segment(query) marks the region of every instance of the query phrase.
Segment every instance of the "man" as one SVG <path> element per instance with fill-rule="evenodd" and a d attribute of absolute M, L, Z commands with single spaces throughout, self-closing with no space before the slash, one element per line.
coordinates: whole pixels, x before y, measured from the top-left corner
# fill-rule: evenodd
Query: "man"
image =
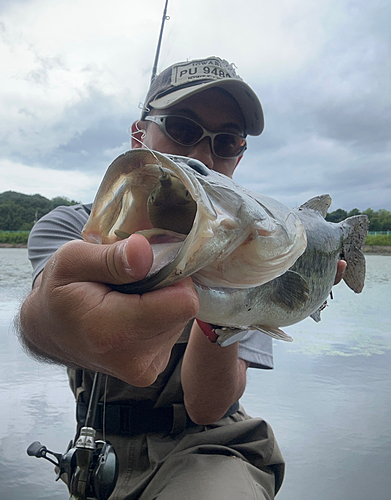
<path fill-rule="evenodd" d="M 37 223 L 30 237 L 29 253 L 34 269 L 34 288 L 21 309 L 21 334 L 25 344 L 36 356 L 68 366 L 71 385 L 77 399 L 78 423 L 82 427 L 91 387 L 92 372 L 99 371 L 108 375 L 105 388 L 105 410 L 101 406 L 97 422 L 107 416 L 105 423 L 107 436 L 119 455 L 120 475 L 112 499 L 225 499 L 272 499 L 282 484 L 284 463 L 270 427 L 263 420 L 249 418 L 236 403 L 245 390 L 247 366 L 271 368 L 271 339 L 250 332 L 244 340 L 223 348 L 209 341 L 197 322 L 190 322 L 198 313 L 198 300 L 190 278 L 169 287 L 140 296 L 115 293 L 107 284 L 123 284 L 139 280 L 146 275 L 152 263 L 152 253 L 149 243 L 140 234 L 108 246 L 81 242 L 81 231 L 88 217 L 90 207 L 80 205 L 75 207 L 60 207 Z M 236 74 L 233 66 L 218 58 L 211 58 L 175 64 L 156 77 L 148 93 L 140 121 L 133 124 L 132 148 L 146 147 L 165 153 L 178 154 L 199 160 L 210 168 L 232 177 L 246 146 L 245 135 L 259 135 L 263 129 L 263 112 L 257 96 Z"/>

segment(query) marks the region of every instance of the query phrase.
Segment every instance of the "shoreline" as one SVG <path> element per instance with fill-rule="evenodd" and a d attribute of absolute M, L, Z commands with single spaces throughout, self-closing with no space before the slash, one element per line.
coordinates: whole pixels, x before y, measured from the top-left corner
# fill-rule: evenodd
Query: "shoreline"
<path fill-rule="evenodd" d="M 366 254 L 373 254 L 391 256 L 391 246 L 369 245 L 365 245 L 363 249 L 363 253 Z M 27 245 L 23 244 L 1 243 L 0 244 L 0 248 L 27 248 Z"/>
<path fill-rule="evenodd" d="M 25 244 L 20 244 L 4 243 L 0 243 L 0 248 L 27 248 L 27 245 Z"/>
<path fill-rule="evenodd" d="M 369 254 L 386 255 L 391 256 L 391 246 L 370 245 L 365 245 L 363 249 L 364 254 Z"/>

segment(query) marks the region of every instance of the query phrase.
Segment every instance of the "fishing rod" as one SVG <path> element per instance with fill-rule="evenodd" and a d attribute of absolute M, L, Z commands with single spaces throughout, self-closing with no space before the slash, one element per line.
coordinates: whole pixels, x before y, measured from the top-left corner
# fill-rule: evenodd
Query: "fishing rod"
<path fill-rule="evenodd" d="M 101 390 L 103 374 L 95 371 L 84 425 L 80 430 L 79 436 L 75 441 L 71 440 L 64 454 L 52 452 L 38 441 L 33 442 L 27 449 L 27 455 L 39 458 L 44 458 L 56 466 L 57 470 L 57 479 L 64 478 L 67 484 L 70 495 L 70 500 L 85 500 L 90 499 L 107 500 L 113 491 L 117 482 L 119 467 L 117 455 L 112 445 L 104 440 L 95 440 L 96 433 L 95 426 L 96 414 Z M 161 24 L 159 37 L 151 77 L 151 84 L 156 76 L 165 21 L 170 19 L 167 13 L 168 0 L 166 0 Z"/>
<path fill-rule="evenodd" d="M 159 37 L 153 66 L 152 70 L 151 79 L 151 85 L 154 80 L 156 76 L 157 71 L 157 67 L 160 53 L 160 48 L 161 46 L 164 27 L 165 21 L 171 19 L 169 18 L 171 17 L 167 16 L 167 12 L 168 0 L 166 0 L 161 24 Z"/>

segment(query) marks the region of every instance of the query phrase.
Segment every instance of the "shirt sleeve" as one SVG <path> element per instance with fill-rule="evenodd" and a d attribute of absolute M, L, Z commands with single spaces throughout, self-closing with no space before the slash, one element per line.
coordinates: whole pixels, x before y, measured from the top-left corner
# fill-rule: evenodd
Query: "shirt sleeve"
<path fill-rule="evenodd" d="M 82 240 L 81 232 L 88 219 L 91 205 L 83 205 L 80 204 L 72 206 L 62 206 L 58 207 L 51 212 L 40 219 L 34 226 L 30 234 L 28 244 L 28 255 L 33 268 L 32 277 L 34 281 L 38 275 L 43 269 L 50 258 L 63 244 L 76 239 Z"/>
<path fill-rule="evenodd" d="M 239 357 L 244 360 L 250 363 L 249 367 L 265 369 L 274 369 L 273 358 L 273 346 L 271 337 L 261 332 L 253 330 L 250 330 L 246 335 L 239 343 Z"/>

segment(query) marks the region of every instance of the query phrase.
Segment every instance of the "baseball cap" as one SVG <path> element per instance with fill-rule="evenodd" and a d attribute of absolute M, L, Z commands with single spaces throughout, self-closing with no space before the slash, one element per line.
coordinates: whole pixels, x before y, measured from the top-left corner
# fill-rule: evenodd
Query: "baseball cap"
<path fill-rule="evenodd" d="M 245 132 L 250 135 L 260 135 L 264 127 L 264 118 L 261 104 L 255 92 L 236 74 L 235 65 L 217 57 L 213 56 L 205 59 L 200 59 L 176 63 L 157 75 L 151 84 L 144 103 L 141 119 L 145 118 L 152 108 L 159 110 L 164 110 L 191 96 L 210 88 L 220 88 L 230 93 L 237 102 L 243 114 L 245 122 Z"/>

